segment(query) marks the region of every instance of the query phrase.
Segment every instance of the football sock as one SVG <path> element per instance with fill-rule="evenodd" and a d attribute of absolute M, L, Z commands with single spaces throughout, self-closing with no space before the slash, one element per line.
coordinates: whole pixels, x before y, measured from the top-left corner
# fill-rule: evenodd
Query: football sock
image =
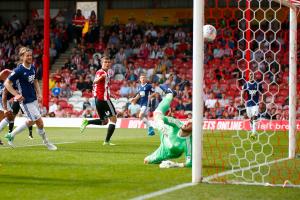
<path fill-rule="evenodd" d="M 114 132 L 115 128 L 115 123 L 110 122 L 107 130 L 107 135 L 105 141 L 108 142 L 109 142 Z"/>
<path fill-rule="evenodd" d="M 9 123 L 9 132 L 10 134 L 13 130 L 14 126 L 14 121 L 13 121 Z"/>
<path fill-rule="evenodd" d="M 3 128 L 7 126 L 9 123 L 8 119 L 6 118 L 4 118 L 0 123 L 0 131 L 4 129 Z"/>
<path fill-rule="evenodd" d="M 32 132 L 33 128 L 31 125 L 30 127 L 28 127 L 29 132 L 29 136 L 32 136 Z"/>
<path fill-rule="evenodd" d="M 88 120 L 88 124 L 98 125 L 102 125 L 103 120 L 99 119 L 94 119 L 96 120 Z"/>
<path fill-rule="evenodd" d="M 169 93 L 170 94 L 167 94 L 159 104 L 157 108 L 156 107 L 156 111 L 158 111 L 162 113 L 163 114 L 164 114 L 169 110 L 171 102 L 172 102 L 173 98 L 173 94 Z"/>
<path fill-rule="evenodd" d="M 151 125 L 149 121 L 145 116 L 142 120 L 144 124 L 145 124 L 147 128 L 151 127 Z"/>
<path fill-rule="evenodd" d="M 253 120 L 252 125 L 252 133 L 254 134 L 256 131 L 256 122 L 257 121 Z"/>
<path fill-rule="evenodd" d="M 12 136 L 14 137 L 18 134 L 22 132 L 24 129 L 28 127 L 25 121 L 24 123 L 14 129 L 11 133 Z"/>
<path fill-rule="evenodd" d="M 38 133 L 42 138 L 44 142 L 44 143 L 48 143 L 48 140 L 46 136 L 44 128 L 38 128 L 37 131 Z"/>

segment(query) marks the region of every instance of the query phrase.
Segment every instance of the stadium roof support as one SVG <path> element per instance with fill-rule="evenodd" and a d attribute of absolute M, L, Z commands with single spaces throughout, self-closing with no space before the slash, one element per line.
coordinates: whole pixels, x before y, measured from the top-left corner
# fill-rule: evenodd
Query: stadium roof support
<path fill-rule="evenodd" d="M 50 0 L 44 0 L 44 40 L 43 59 L 43 63 L 42 67 L 43 75 L 43 106 L 47 108 L 48 110 L 49 104 L 49 61 L 50 61 L 49 57 L 50 37 Z"/>

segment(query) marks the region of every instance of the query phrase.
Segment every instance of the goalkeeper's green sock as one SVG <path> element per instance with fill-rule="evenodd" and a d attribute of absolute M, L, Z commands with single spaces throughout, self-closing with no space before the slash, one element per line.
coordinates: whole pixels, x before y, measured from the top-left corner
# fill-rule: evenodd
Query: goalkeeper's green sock
<path fill-rule="evenodd" d="M 253 120 L 252 127 L 252 134 L 256 134 L 256 124 L 255 120 Z"/>
<path fill-rule="evenodd" d="M 162 113 L 163 114 L 164 114 L 169 110 L 171 102 L 172 102 L 173 98 L 173 94 L 169 93 L 170 94 L 167 94 L 159 104 L 155 111 L 158 111 Z"/>

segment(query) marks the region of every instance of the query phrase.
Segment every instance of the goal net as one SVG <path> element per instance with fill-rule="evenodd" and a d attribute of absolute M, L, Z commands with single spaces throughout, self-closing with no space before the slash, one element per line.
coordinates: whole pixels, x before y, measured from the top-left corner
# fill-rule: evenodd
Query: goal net
<path fill-rule="evenodd" d="M 223 96 L 217 99 L 214 109 L 205 108 L 206 112 L 218 111 L 219 107 L 226 113 L 223 117 L 227 118 L 230 107 L 223 107 L 220 105 L 231 102 L 234 120 L 205 120 L 203 129 L 207 129 L 203 133 L 202 173 L 204 182 L 218 182 L 261 185 L 300 187 L 300 160 L 298 156 L 300 142 L 297 133 L 297 100 L 299 103 L 299 96 L 297 96 L 297 74 L 296 58 L 297 54 L 297 1 L 263 0 L 237 0 L 237 8 L 221 8 L 216 11 L 221 14 L 225 20 L 214 19 L 214 10 L 206 11 L 206 22 L 216 25 L 218 29 L 217 47 L 216 44 L 208 44 L 206 54 L 212 49 L 209 48 L 218 48 L 218 52 L 212 56 L 218 56 L 219 51 L 228 52 L 230 56 L 209 60 L 207 64 L 223 66 L 234 59 L 235 64 L 227 68 L 230 72 L 227 79 L 222 70 L 214 70 L 216 80 L 211 83 L 210 70 L 205 68 L 205 86 L 212 86 L 212 91 L 226 88 Z M 258 113 L 252 119 L 247 110 L 248 103 L 254 101 L 256 97 L 249 92 L 243 93 L 247 84 L 252 76 L 258 88 Z M 234 27 L 236 23 L 236 31 L 230 31 L 229 27 Z M 231 55 L 227 45 L 233 45 Z M 229 6 L 232 1 L 226 1 Z M 235 43 L 229 43 L 234 39 Z M 208 102 L 206 106 L 212 106 Z M 298 72 L 298 81 L 300 77 Z M 298 122 L 298 131 L 300 124 Z"/>

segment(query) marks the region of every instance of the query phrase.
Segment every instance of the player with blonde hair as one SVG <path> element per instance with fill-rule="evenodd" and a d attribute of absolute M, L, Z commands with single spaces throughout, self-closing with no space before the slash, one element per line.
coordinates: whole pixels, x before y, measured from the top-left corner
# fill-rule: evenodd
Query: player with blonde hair
<path fill-rule="evenodd" d="M 49 141 L 46 135 L 43 122 L 39 108 L 38 101 L 41 101 L 42 99 L 40 88 L 38 81 L 36 78 L 36 70 L 32 62 L 32 50 L 26 47 L 21 47 L 19 51 L 20 63 L 13 71 L 10 75 L 6 80 L 4 84 L 6 89 L 14 96 L 14 99 L 20 102 L 20 106 L 23 111 L 28 119 L 24 123 L 17 127 L 10 133 L 6 134 L 5 138 L 8 140 L 8 145 L 14 146 L 13 143 L 15 136 L 20 133 L 26 128 L 36 124 L 38 133 L 42 138 L 44 145 L 50 150 L 57 150 L 57 147 Z M 16 84 L 17 91 L 13 86 L 15 84 Z"/>

